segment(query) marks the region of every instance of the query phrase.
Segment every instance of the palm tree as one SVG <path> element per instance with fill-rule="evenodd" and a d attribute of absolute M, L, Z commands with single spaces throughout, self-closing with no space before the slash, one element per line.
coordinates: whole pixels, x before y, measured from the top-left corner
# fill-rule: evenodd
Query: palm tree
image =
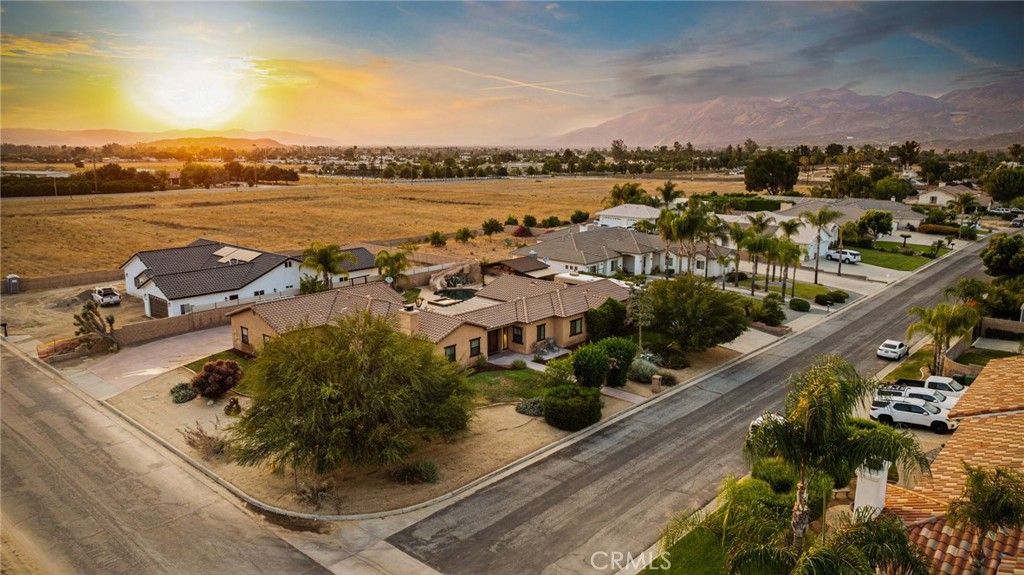
<path fill-rule="evenodd" d="M 389 252 L 386 250 L 381 250 L 376 255 L 374 265 L 377 267 L 379 275 L 392 278 L 391 286 L 398 291 L 400 280 L 407 277 L 403 272 L 410 267 L 409 252 L 405 250 L 400 250 L 393 252 Z"/>
<path fill-rule="evenodd" d="M 950 306 L 946 303 L 940 303 L 933 309 L 917 307 L 910 308 L 909 313 L 918 317 L 918 320 L 908 326 L 906 333 L 908 339 L 914 335 L 920 333 L 931 336 L 933 343 L 932 373 L 941 376 L 945 354 L 952 339 L 970 334 L 980 319 L 980 313 L 972 307 L 959 305 Z"/>
<path fill-rule="evenodd" d="M 761 255 L 767 254 L 770 246 L 770 242 L 768 237 L 761 235 L 752 235 L 745 241 L 744 246 L 753 261 L 753 276 L 751 279 L 751 295 L 754 295 L 759 259 Z"/>
<path fill-rule="evenodd" d="M 722 271 L 722 287 L 724 291 L 726 287 L 727 272 L 727 268 L 731 260 L 730 256 L 727 254 L 722 254 L 717 256 L 716 261 Z"/>
<path fill-rule="evenodd" d="M 791 264 L 798 264 L 804 252 L 803 248 L 788 237 L 779 240 L 777 251 L 778 261 L 783 265 L 782 282 L 782 296 L 784 302 L 785 300 L 788 275 Z M 795 276 L 793 284 L 795 289 Z"/>
<path fill-rule="evenodd" d="M 780 241 L 778 237 L 772 236 L 767 236 L 765 256 L 766 274 L 764 288 L 767 293 L 769 286 L 769 279 L 768 266 L 771 265 L 772 269 L 771 280 L 774 281 L 774 271 L 776 263 L 779 261 L 779 253 Z"/>
<path fill-rule="evenodd" d="M 798 218 L 786 220 L 778 222 L 778 227 L 784 237 L 790 239 L 799 232 L 799 229 L 806 225 L 804 221 Z M 774 271 L 773 273 L 773 279 L 774 277 Z"/>
<path fill-rule="evenodd" d="M 1009 468 L 1001 467 L 989 470 L 963 462 L 966 475 L 965 485 L 960 497 L 950 503 L 947 509 L 947 519 L 954 526 L 969 530 L 974 533 L 971 552 L 973 573 L 977 575 L 983 575 L 988 560 L 983 544 L 988 533 L 1002 529 L 1024 529 L 1024 476 L 1019 472 Z"/>
<path fill-rule="evenodd" d="M 857 222 L 849 221 L 837 227 L 838 245 L 840 252 L 843 250 L 845 241 L 851 239 L 859 239 L 861 234 Z M 838 260 L 838 268 L 837 275 L 841 277 L 842 265 L 842 256 Z"/>
<path fill-rule="evenodd" d="M 745 246 L 746 241 L 752 235 L 740 223 L 734 222 L 729 226 L 728 233 L 729 240 L 734 244 L 735 252 L 734 286 L 738 288 L 739 280 L 739 267 L 741 255 L 741 251 Z"/>
<path fill-rule="evenodd" d="M 775 218 L 768 216 L 763 212 L 756 212 L 758 213 L 745 215 L 749 225 L 749 229 L 754 233 L 758 235 L 763 235 L 766 231 L 768 226 L 775 223 Z"/>
<path fill-rule="evenodd" d="M 818 284 L 821 244 L 823 238 L 822 233 L 825 227 L 843 215 L 841 213 L 826 206 L 824 206 L 817 212 L 806 211 L 801 214 L 801 218 L 811 226 L 817 228 L 817 232 L 815 240 L 815 268 L 814 283 Z"/>
<path fill-rule="evenodd" d="M 342 266 L 345 262 L 356 263 L 356 259 L 354 255 L 348 252 L 343 252 L 337 244 L 326 244 L 315 242 L 303 251 L 301 267 L 311 268 L 318 274 L 322 275 L 324 286 L 328 289 L 333 289 L 333 275 L 339 275 L 344 278 L 349 276 Z"/>
<path fill-rule="evenodd" d="M 687 272 L 692 274 L 695 255 L 697 238 L 707 218 L 708 211 L 703 202 L 696 198 L 691 197 L 682 213 L 674 214 L 669 210 L 663 209 L 658 222 L 659 231 L 666 242 L 677 242 L 681 249 L 686 245 L 687 261 Z"/>
<path fill-rule="evenodd" d="M 697 231 L 697 238 L 704 243 L 705 269 L 705 279 L 709 278 L 708 277 L 711 258 L 710 254 L 713 244 L 726 242 L 729 237 L 729 228 L 727 224 L 715 214 L 710 212 L 706 214 Z"/>
<path fill-rule="evenodd" d="M 677 184 L 668 179 L 662 186 L 656 188 L 656 190 L 660 195 L 662 205 L 667 208 L 671 208 L 673 202 L 683 195 L 683 191 L 675 189 Z"/>
<path fill-rule="evenodd" d="M 850 420 L 856 409 L 877 386 L 877 381 L 861 377 L 850 363 L 835 355 L 815 357 L 808 368 L 790 376 L 784 414 L 780 417 L 767 417 L 750 433 L 745 447 L 749 457 L 778 457 L 793 466 L 797 473 L 796 499 L 791 513 L 792 547 L 796 550 L 803 550 L 810 517 L 807 496 L 808 479 L 817 471 L 836 477 L 862 466 L 878 471 L 888 460 L 907 472 L 914 467 L 927 471 L 928 461 L 913 435 L 907 432 L 884 426 L 853 426 Z"/>
<path fill-rule="evenodd" d="M 968 277 L 963 277 L 958 279 L 954 285 L 945 289 L 943 293 L 945 298 L 952 298 L 955 303 L 975 306 L 983 302 L 989 290 L 989 285 L 980 279 Z"/>
<path fill-rule="evenodd" d="M 960 231 L 957 238 L 962 237 L 962 230 L 964 223 L 965 212 L 970 209 L 977 209 L 980 205 L 975 195 L 970 192 L 964 192 L 959 194 L 953 199 L 948 202 L 947 206 L 957 211 L 960 215 Z"/>

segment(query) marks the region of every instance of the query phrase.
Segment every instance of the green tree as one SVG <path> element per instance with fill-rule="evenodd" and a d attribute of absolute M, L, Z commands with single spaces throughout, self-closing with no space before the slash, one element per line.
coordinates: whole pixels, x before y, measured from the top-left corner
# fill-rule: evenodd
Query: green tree
<path fill-rule="evenodd" d="M 96 336 L 111 343 L 111 352 L 117 352 L 119 348 L 119 342 L 114 330 L 115 318 L 113 314 L 109 314 L 104 317 L 100 312 L 100 305 L 94 300 L 90 299 L 86 301 L 79 313 L 74 315 L 73 324 L 76 328 L 75 336 Z M 91 345 L 88 341 L 85 345 Z"/>
<path fill-rule="evenodd" d="M 252 395 L 252 403 L 229 429 L 232 450 L 238 463 L 247 467 L 272 463 L 277 469 L 291 467 L 294 472 L 330 473 L 342 465 L 386 465 L 399 463 L 411 453 L 417 439 L 447 437 L 465 429 L 472 413 L 472 394 L 461 367 L 435 354 L 433 344 L 421 337 L 397 332 L 391 318 L 364 313 L 341 318 L 337 325 L 291 331 L 264 344 L 259 361 L 252 363 L 245 378 Z"/>
<path fill-rule="evenodd" d="M 878 240 L 881 236 L 891 234 L 893 226 L 893 215 L 890 211 L 876 210 L 867 210 L 856 223 L 856 228 L 865 232 L 871 234 L 873 240 Z"/>
<path fill-rule="evenodd" d="M 537 227 L 537 221 L 535 216 L 528 214 L 524 216 L 523 221 L 523 225 L 528 228 Z"/>
<path fill-rule="evenodd" d="M 446 236 L 439 231 L 433 231 L 427 236 L 427 240 L 431 246 L 440 247 L 446 245 L 447 241 Z"/>
<path fill-rule="evenodd" d="M 886 200 L 894 199 L 897 202 L 902 202 L 905 198 L 909 196 L 913 189 L 909 182 L 901 177 L 891 175 L 875 182 L 872 195 L 875 199 Z"/>
<path fill-rule="evenodd" d="M 989 533 L 1005 529 L 1010 530 L 1024 528 L 1024 476 L 1019 472 L 1011 468 L 999 467 L 989 470 L 963 462 L 965 473 L 965 482 L 961 495 L 949 504 L 947 511 L 947 519 L 953 525 L 973 532 L 974 536 L 971 545 L 972 571 L 974 575 L 981 575 L 985 573 L 988 560 L 983 544 Z"/>
<path fill-rule="evenodd" d="M 916 163 L 920 153 L 920 145 L 915 141 L 907 141 L 902 145 L 896 148 L 896 154 L 903 168 L 906 169 Z"/>
<path fill-rule="evenodd" d="M 324 291 L 328 288 L 319 277 L 314 275 L 303 274 L 300 280 L 300 294 L 305 295 Z"/>
<path fill-rule="evenodd" d="M 964 225 L 964 219 L 967 211 L 976 211 L 980 206 L 976 196 L 970 192 L 961 192 L 953 199 L 948 202 L 947 206 L 957 212 L 960 216 L 960 231 L 957 236 L 962 238 L 962 229 Z"/>
<path fill-rule="evenodd" d="M 607 207 L 612 207 L 627 204 L 635 204 L 648 205 L 651 203 L 648 195 L 639 182 L 628 182 L 621 184 L 615 184 L 604 202 Z"/>
<path fill-rule="evenodd" d="M 349 252 L 343 252 L 337 244 L 325 244 L 316 241 L 303 251 L 301 267 L 309 268 L 322 275 L 322 280 L 327 289 L 333 289 L 333 276 L 338 275 L 343 278 L 347 278 L 349 273 L 341 267 L 347 262 L 355 264 L 357 260 L 354 255 Z"/>
<path fill-rule="evenodd" d="M 1008 154 L 1013 162 L 1019 162 L 1022 155 L 1022 151 L 1024 151 L 1024 149 L 1020 143 L 1016 143 L 1008 146 Z"/>
<path fill-rule="evenodd" d="M 595 343 L 582 346 L 571 354 L 575 378 L 580 386 L 594 388 L 601 388 L 605 383 L 609 368 L 609 358 L 604 348 Z"/>
<path fill-rule="evenodd" d="M 980 254 L 985 266 L 987 275 L 1010 278 L 1024 275 L 1024 235 L 1016 235 L 998 234 L 990 240 L 989 244 Z"/>
<path fill-rule="evenodd" d="M 1003 167 L 995 170 L 989 174 L 985 181 L 984 188 L 992 198 L 996 201 L 1005 203 L 1024 196 L 1024 167 L 1008 168 Z"/>
<path fill-rule="evenodd" d="M 734 287 L 739 287 L 739 267 L 742 251 L 745 247 L 746 242 L 753 234 L 737 222 L 733 222 L 729 227 L 728 232 L 729 240 L 733 245 L 735 252 L 734 283 Z"/>
<path fill-rule="evenodd" d="M 606 378 L 607 385 L 613 387 L 623 387 L 628 379 L 628 373 L 639 350 L 637 344 L 628 339 L 620 337 L 611 337 L 602 340 L 599 344 L 604 350 L 609 359 L 608 370 Z"/>
<path fill-rule="evenodd" d="M 801 214 L 801 218 L 811 226 L 817 229 L 814 246 L 815 268 L 814 283 L 818 284 L 819 269 L 821 250 L 824 238 L 823 234 L 825 227 L 841 217 L 841 213 L 825 205 L 817 212 L 806 211 Z"/>
<path fill-rule="evenodd" d="M 518 218 L 511 214 L 507 216 L 505 223 L 506 226 L 518 226 L 519 222 Z M 486 232 L 486 228 L 484 231 Z"/>
<path fill-rule="evenodd" d="M 948 162 L 935 156 L 929 156 L 919 162 L 920 167 L 919 174 L 928 184 L 935 184 L 942 180 L 945 174 L 950 171 L 950 166 Z"/>
<path fill-rule="evenodd" d="M 962 277 L 957 279 L 955 284 L 945 289 L 943 293 L 945 298 L 951 298 L 955 304 L 982 305 L 989 290 L 989 285 L 980 279 L 968 277 Z"/>
<path fill-rule="evenodd" d="M 589 212 L 584 211 L 577 209 L 570 216 L 570 222 L 574 224 L 578 224 L 585 223 L 589 218 Z"/>
<path fill-rule="evenodd" d="M 374 264 L 377 268 L 379 276 L 388 277 L 392 278 L 391 286 L 398 291 L 401 288 L 399 286 L 402 279 L 407 279 L 405 271 L 411 267 L 411 263 L 408 250 L 401 249 L 396 251 L 381 250 L 376 254 Z"/>
<path fill-rule="evenodd" d="M 741 296 L 716 289 L 712 284 L 689 274 L 678 276 L 670 280 L 655 280 L 646 287 L 650 295 L 654 319 L 653 326 L 660 332 L 671 337 L 683 351 L 699 352 L 734 339 L 747 329 L 749 322 L 744 309 Z"/>
<path fill-rule="evenodd" d="M 458 230 L 455 235 L 455 240 L 464 243 L 474 238 L 474 233 L 467 227 L 463 227 Z"/>
<path fill-rule="evenodd" d="M 908 326 L 906 333 L 908 339 L 919 333 L 930 336 L 933 343 L 932 373 L 936 375 L 942 375 L 945 355 L 949 348 L 950 342 L 955 338 L 969 335 L 980 319 L 980 313 L 972 307 L 960 305 L 951 305 L 944 303 L 940 303 L 934 308 L 911 307 L 909 314 L 916 316 L 917 320 Z"/>
<path fill-rule="evenodd" d="M 773 196 L 785 191 L 791 191 L 797 182 L 799 175 L 799 168 L 790 155 L 782 151 L 774 151 L 770 150 L 755 157 L 747 163 L 744 173 L 745 187 L 747 191 L 762 191 L 766 190 Z"/>
<path fill-rule="evenodd" d="M 491 218 L 484 221 L 482 225 L 482 231 L 486 236 L 490 236 L 496 233 L 500 233 L 505 228 L 497 219 Z M 511 216 L 508 218 L 514 220 L 515 218 Z M 516 225 L 515 223 L 508 225 Z"/>
<path fill-rule="evenodd" d="M 667 208 L 671 207 L 674 201 L 683 195 L 682 191 L 676 189 L 677 184 L 668 179 L 664 184 L 656 189 L 660 197 L 660 201 L 663 206 Z"/>

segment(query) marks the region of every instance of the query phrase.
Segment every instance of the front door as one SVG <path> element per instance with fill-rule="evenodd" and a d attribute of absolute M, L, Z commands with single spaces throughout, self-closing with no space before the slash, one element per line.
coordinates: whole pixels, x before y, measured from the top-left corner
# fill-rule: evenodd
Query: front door
<path fill-rule="evenodd" d="M 487 354 L 490 355 L 498 353 L 501 351 L 501 336 L 500 338 L 501 330 L 499 329 L 488 331 L 487 344 Z"/>

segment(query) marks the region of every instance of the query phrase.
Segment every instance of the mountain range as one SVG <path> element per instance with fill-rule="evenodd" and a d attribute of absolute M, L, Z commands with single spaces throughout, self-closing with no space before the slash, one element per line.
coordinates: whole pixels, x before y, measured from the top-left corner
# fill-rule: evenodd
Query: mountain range
<path fill-rule="evenodd" d="M 31 145 L 99 146 L 110 143 L 129 145 L 140 143 L 152 144 L 157 147 L 164 147 L 168 145 L 185 146 L 200 144 L 207 147 L 224 147 L 244 149 L 254 144 L 260 147 L 278 147 L 286 145 L 330 146 L 337 145 L 333 140 L 283 131 L 250 131 L 238 129 L 215 131 L 199 129 L 177 130 L 158 132 L 140 132 L 117 130 L 45 130 L 26 128 L 1 128 L 0 139 L 5 143 Z"/>
<path fill-rule="evenodd" d="M 982 87 L 952 91 L 938 98 L 903 92 L 882 96 L 860 95 L 848 89 L 824 89 L 795 95 L 780 101 L 762 97 L 721 97 L 705 102 L 662 105 L 629 113 L 594 126 L 576 130 L 553 138 L 548 144 L 558 147 L 608 147 L 613 140 L 621 139 L 630 147 L 672 146 L 676 142 L 705 146 L 720 146 L 743 143 L 748 137 L 762 145 L 826 144 L 830 142 L 883 145 L 913 139 L 924 145 L 951 147 L 964 140 L 983 145 L 989 140 L 1019 142 L 1024 138 L 1024 78 Z"/>

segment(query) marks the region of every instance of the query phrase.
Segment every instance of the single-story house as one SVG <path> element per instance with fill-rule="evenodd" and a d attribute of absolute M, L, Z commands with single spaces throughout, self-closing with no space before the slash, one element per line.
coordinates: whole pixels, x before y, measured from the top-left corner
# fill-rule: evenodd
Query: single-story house
<path fill-rule="evenodd" d="M 668 269 L 676 269 L 673 255 L 666 250 L 663 240 L 658 235 L 641 233 L 622 227 L 604 227 L 582 224 L 553 231 L 538 237 L 538 243 L 511 251 L 515 255 L 537 257 L 557 272 L 585 272 L 610 275 L 621 269 L 632 274 L 645 274 L 658 273 Z"/>
<path fill-rule="evenodd" d="M 982 210 L 986 210 L 991 206 L 993 202 L 992 198 L 980 190 L 961 185 L 941 185 L 937 188 L 924 190 L 915 198 L 908 198 L 906 202 L 925 207 L 947 208 L 950 202 L 963 193 L 971 193 L 980 206 Z"/>
<path fill-rule="evenodd" d="M 375 255 L 363 247 L 353 247 L 340 250 L 344 253 L 350 254 L 355 258 L 355 262 L 348 260 L 344 261 L 340 267 L 346 272 L 345 276 L 338 274 L 333 277 L 334 285 L 339 287 L 347 284 L 351 285 L 359 283 L 366 283 L 376 278 L 377 268 L 375 265 Z M 302 272 L 311 275 L 315 275 L 314 271 L 309 269 L 303 269 Z"/>
<path fill-rule="evenodd" d="M 186 246 L 138 252 L 120 266 L 124 273 L 127 294 L 144 299 L 145 315 L 151 317 L 173 317 L 204 309 L 299 294 L 300 262 L 293 258 L 280 254 L 260 251 L 206 239 L 198 239 Z"/>
<path fill-rule="evenodd" d="M 535 253 L 530 256 L 513 258 L 481 265 L 483 274 L 496 276 L 505 275 L 514 275 L 534 278 L 537 279 L 549 279 L 558 274 L 549 265 L 538 259 Z"/>
<path fill-rule="evenodd" d="M 624 204 L 597 212 L 596 217 L 595 224 L 599 226 L 608 227 L 617 227 L 632 228 L 638 221 L 656 221 L 660 215 L 661 209 L 645 205 L 631 204 Z"/>
<path fill-rule="evenodd" d="M 827 206 L 841 213 L 840 218 L 834 223 L 841 225 L 850 221 L 857 221 L 869 210 L 887 211 L 893 214 L 893 228 L 891 233 L 904 229 L 909 225 L 917 227 L 924 221 L 925 215 L 916 212 L 909 206 L 903 203 L 886 200 L 880 200 L 865 198 L 846 198 L 837 200 L 816 198 L 797 202 L 794 207 L 782 210 L 773 215 L 777 217 L 798 218 L 802 212 L 808 211 L 817 213 L 820 209 Z"/>

